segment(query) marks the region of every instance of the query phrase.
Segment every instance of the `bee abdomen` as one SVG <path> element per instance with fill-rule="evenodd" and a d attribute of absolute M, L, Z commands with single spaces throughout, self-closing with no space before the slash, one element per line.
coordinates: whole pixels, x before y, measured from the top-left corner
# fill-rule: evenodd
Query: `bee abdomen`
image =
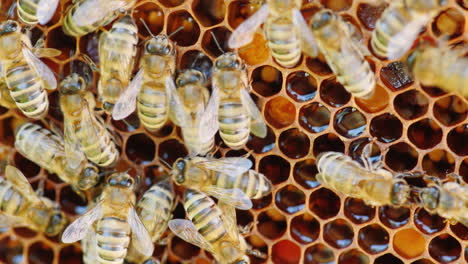
<path fill-rule="evenodd" d="M 207 153 L 212 149 L 213 149 L 214 143 L 214 139 L 211 139 L 205 142 L 200 142 L 199 137 L 199 129 L 196 127 L 185 127 L 182 131 L 183 137 L 190 151 L 190 152 L 194 152 L 198 154 L 203 155 Z"/>
<path fill-rule="evenodd" d="M 39 0 L 19 0 L 17 6 L 17 12 L 18 16 L 21 20 L 23 22 L 26 24 L 33 25 L 37 23 L 38 21 L 36 14 Z"/>
<path fill-rule="evenodd" d="M 163 86 L 159 83 L 144 83 L 140 91 L 138 98 L 138 115 L 140 120 L 146 129 L 150 131 L 156 131 L 163 127 L 166 122 L 168 117 L 167 106 L 167 96 Z"/>
<path fill-rule="evenodd" d="M 96 30 L 101 26 L 104 26 L 108 24 L 117 17 L 117 13 L 114 12 L 109 14 L 107 18 L 101 21 L 99 21 L 93 24 L 85 26 L 78 26 L 74 23 L 73 18 L 73 16 L 79 4 L 80 4 L 84 1 L 80 1 L 75 4 L 69 9 L 64 19 L 63 28 L 64 33 L 70 36 L 78 37 L 81 36 L 85 35 L 92 32 Z"/>
<path fill-rule="evenodd" d="M 219 127 L 220 135 L 223 140 L 230 148 L 237 149 L 241 148 L 244 146 L 248 139 L 250 131 L 250 116 L 248 116 L 247 111 L 239 100 L 237 101 L 227 101 L 221 102 L 219 112 Z"/>
<path fill-rule="evenodd" d="M 270 23 L 266 23 L 265 31 L 268 39 L 268 44 L 271 50 L 272 55 L 279 64 L 285 67 L 292 67 L 296 65 L 299 61 L 301 57 L 301 46 L 300 39 L 292 22 L 288 20 L 289 21 L 277 21 Z"/>
<path fill-rule="evenodd" d="M 0 212 L 11 215 L 18 215 L 24 205 L 24 199 L 22 195 L 13 189 L 11 184 L 1 178 L 0 179 Z"/>
<path fill-rule="evenodd" d="M 257 199 L 265 196 L 272 192 L 272 184 L 264 175 L 253 170 L 250 170 L 236 177 L 231 176 L 226 174 L 218 173 L 215 174 L 215 185 L 227 189 L 239 189 L 246 194 L 249 198 L 253 199 Z"/>
<path fill-rule="evenodd" d="M 97 235 L 97 245 L 98 259 L 99 263 L 123 263 L 125 257 L 127 253 L 127 249 L 130 241 L 130 228 L 126 220 L 121 219 L 113 217 L 106 217 L 98 222 L 96 231 Z"/>
<path fill-rule="evenodd" d="M 83 147 L 84 152 L 88 158 L 90 160 L 100 166 L 104 167 L 112 165 L 119 158 L 119 153 L 114 143 L 109 136 L 108 131 L 97 122 L 95 122 L 89 127 L 78 128 L 77 134 L 80 140 Z M 94 133 L 86 132 L 90 129 L 94 129 L 97 131 Z"/>

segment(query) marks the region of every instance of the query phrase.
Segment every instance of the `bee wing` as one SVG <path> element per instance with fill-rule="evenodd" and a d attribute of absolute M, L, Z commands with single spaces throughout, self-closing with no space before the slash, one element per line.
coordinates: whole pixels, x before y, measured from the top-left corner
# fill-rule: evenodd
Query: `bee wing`
<path fill-rule="evenodd" d="M 203 191 L 211 196 L 216 197 L 220 201 L 230 205 L 241 210 L 247 210 L 251 209 L 253 205 L 249 197 L 243 192 L 239 189 L 226 189 L 215 186 L 210 186 L 202 189 Z"/>
<path fill-rule="evenodd" d="M 10 215 L 6 215 L 0 212 L 0 229 L 23 226 L 27 227 L 28 226 L 26 222 L 25 222 L 23 218 Z"/>
<path fill-rule="evenodd" d="M 96 260 L 98 255 L 97 251 L 97 247 L 94 245 L 97 245 L 97 238 L 95 230 L 91 227 L 82 241 L 82 246 L 83 254 L 87 254 L 87 259 L 94 260 Z M 86 245 L 83 244 L 86 243 Z"/>
<path fill-rule="evenodd" d="M 78 168 L 82 161 L 86 159 L 81 147 L 76 137 L 73 123 L 65 120 L 64 125 L 64 143 L 65 157 L 70 168 Z"/>
<path fill-rule="evenodd" d="M 24 44 L 22 51 L 23 51 L 23 55 L 28 65 L 35 71 L 37 75 L 41 78 L 47 83 L 46 88 L 49 89 L 54 90 L 57 86 L 57 82 L 55 78 L 54 74 L 47 65 L 37 58 L 29 48 L 25 45 Z"/>
<path fill-rule="evenodd" d="M 416 16 L 414 20 L 404 26 L 402 30 L 395 35 L 389 39 L 388 48 L 388 53 L 387 55 L 388 59 L 393 60 L 401 58 L 411 47 L 414 42 L 418 36 L 420 31 L 428 21 L 428 17 L 424 15 Z M 401 43 L 407 43 L 407 46 L 402 47 Z"/>
<path fill-rule="evenodd" d="M 250 96 L 250 95 L 246 89 L 242 89 L 240 90 L 241 96 L 241 100 L 243 104 L 247 109 L 251 117 L 251 126 L 250 124 L 251 133 L 261 138 L 265 138 L 267 134 L 267 126 L 264 120 L 263 116 L 255 103 Z"/>
<path fill-rule="evenodd" d="M 200 120 L 199 127 L 199 134 L 201 142 L 205 142 L 213 138 L 218 130 L 219 126 L 218 119 L 219 97 L 219 89 L 217 86 L 213 86 L 213 90 L 210 99 Z"/>
<path fill-rule="evenodd" d="M 32 200 L 34 202 L 38 202 L 42 203 L 40 199 L 34 191 L 31 186 L 27 179 L 21 171 L 15 167 L 8 164 L 5 170 L 5 178 L 15 186 L 15 189 L 22 193 L 28 200 Z"/>
<path fill-rule="evenodd" d="M 246 158 L 240 157 L 226 157 L 228 158 L 211 159 L 203 161 L 196 163 L 196 165 L 205 169 L 212 170 L 217 172 L 224 173 L 230 175 L 237 176 L 249 170 L 253 165 L 252 161 Z"/>
<path fill-rule="evenodd" d="M 199 247 L 212 253 L 214 250 L 212 246 L 197 230 L 191 221 L 183 219 L 174 219 L 169 221 L 168 225 L 172 232 L 179 237 L 187 242 Z"/>
<path fill-rule="evenodd" d="M 267 4 L 264 4 L 259 10 L 237 27 L 228 40 L 228 44 L 229 48 L 238 48 L 247 44 L 251 42 L 254 36 L 254 34 L 260 25 L 264 23 L 267 18 L 269 14 L 269 8 Z"/>
<path fill-rule="evenodd" d="M 118 100 L 113 109 L 112 116 L 114 120 L 120 120 L 125 118 L 135 111 L 136 107 L 136 99 L 142 84 L 143 80 L 143 73 L 144 71 L 142 67 L 135 76 L 127 88 L 120 96 Z"/>
<path fill-rule="evenodd" d="M 93 208 L 78 218 L 67 227 L 64 232 L 61 239 L 63 243 L 71 243 L 75 242 L 84 238 L 94 222 L 101 218 L 102 214 L 102 200 Z"/>
<path fill-rule="evenodd" d="M 151 236 L 149 234 L 147 230 L 141 221 L 137 213 L 133 207 L 131 207 L 128 212 L 128 222 L 132 231 L 132 239 L 133 244 L 136 248 L 139 251 L 146 256 L 152 256 L 154 250 L 154 246 L 152 242 Z"/>
<path fill-rule="evenodd" d="M 235 208 L 227 203 L 220 201 L 219 200 L 218 205 L 219 209 L 223 212 L 222 217 L 224 221 L 224 225 L 232 238 L 236 238 L 238 235 L 237 223 L 236 214 Z"/>
<path fill-rule="evenodd" d="M 53 16 L 57 8 L 59 1 L 60 0 L 40 0 L 38 3 L 36 11 L 36 17 L 38 18 L 38 22 L 42 25 L 47 24 Z"/>
<path fill-rule="evenodd" d="M 301 13 L 298 9 L 293 9 L 292 12 L 292 19 L 294 24 L 299 31 L 301 36 L 302 42 L 302 48 L 304 52 L 308 55 L 312 57 L 316 57 L 318 54 L 318 48 L 317 43 L 313 34 L 306 22 Z"/>
<path fill-rule="evenodd" d="M 167 76 L 166 79 L 165 84 L 166 92 L 169 97 L 169 104 L 171 116 L 172 121 L 177 125 L 182 127 L 186 125 L 190 121 L 190 117 L 189 116 L 186 112 L 184 108 L 184 106 L 179 96 L 178 95 L 174 82 L 171 76 Z"/>
<path fill-rule="evenodd" d="M 79 5 L 74 13 L 72 18 L 75 24 L 80 27 L 84 26 L 88 26 L 106 18 L 110 13 L 115 11 L 125 6 L 127 1 L 121 0 L 86 0 Z"/>

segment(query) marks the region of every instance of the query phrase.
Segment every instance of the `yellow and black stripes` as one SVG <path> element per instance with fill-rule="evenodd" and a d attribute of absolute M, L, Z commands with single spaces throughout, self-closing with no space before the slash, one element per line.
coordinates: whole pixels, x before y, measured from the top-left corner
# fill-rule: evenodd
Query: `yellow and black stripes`
<path fill-rule="evenodd" d="M 264 30 L 266 37 L 268 40 L 268 45 L 271 50 L 272 55 L 275 59 L 280 65 L 288 68 L 296 65 L 300 60 L 302 51 L 301 46 L 301 40 L 296 28 L 291 19 L 284 17 L 279 17 L 281 18 L 273 19 L 269 18 L 264 26 Z"/>
<path fill-rule="evenodd" d="M 130 242 L 130 227 L 126 219 L 122 219 L 115 217 L 110 216 L 104 217 L 98 221 L 96 230 L 97 238 L 96 236 L 97 244 L 97 255 L 98 263 L 107 264 L 114 264 L 123 263 L 124 259 L 127 254 L 127 249 Z"/>
<path fill-rule="evenodd" d="M 219 129 L 220 135 L 224 142 L 231 148 L 235 149 L 239 149 L 243 147 L 246 143 L 248 139 L 250 131 L 250 117 L 248 114 L 247 110 L 243 105 L 240 98 L 227 98 L 221 100 L 219 108 L 219 114 L 218 118 L 219 122 Z"/>

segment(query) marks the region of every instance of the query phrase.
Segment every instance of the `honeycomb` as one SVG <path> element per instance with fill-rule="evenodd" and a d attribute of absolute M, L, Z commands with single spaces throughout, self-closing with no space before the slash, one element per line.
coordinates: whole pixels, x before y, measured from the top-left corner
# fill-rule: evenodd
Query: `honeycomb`
<path fill-rule="evenodd" d="M 283 69 L 272 60 L 263 35 L 257 34 L 251 47 L 240 52 L 240 56 L 248 63 L 248 72 L 253 88 L 251 92 L 263 113 L 269 127 L 267 137 L 262 139 L 252 136 L 243 150 L 229 150 L 217 137 L 218 156 L 236 156 L 250 153 L 256 169 L 267 176 L 275 186 L 273 194 L 255 201 L 251 211 L 238 211 L 238 223 L 243 226 L 254 223 L 246 241 L 269 256 L 265 260 L 253 258 L 253 263 L 302 263 L 393 264 L 466 263 L 468 259 L 468 229 L 460 224 L 451 225 L 442 218 L 419 208 L 370 207 L 360 200 L 349 198 L 320 186 L 316 179 L 315 157 L 323 151 L 340 151 L 357 159 L 365 144 L 375 138 L 372 159 L 383 155 L 384 166 L 391 171 L 423 171 L 442 178 L 449 172 L 459 173 L 468 183 L 468 144 L 467 99 L 444 92 L 436 87 L 421 87 L 409 74 L 403 63 L 368 57 L 378 81 L 375 96 L 367 100 L 354 98 L 340 85 L 322 57 L 314 58 L 303 57 L 299 66 Z M 184 25 L 184 29 L 171 37 L 178 45 L 178 69 L 193 67 L 203 70 L 209 77 L 213 59 L 222 53 L 216 46 L 210 32 L 214 33 L 222 48 L 227 50 L 227 39 L 233 30 L 257 8 L 246 0 L 140 0 L 130 11 L 138 23 L 140 40 L 149 37 L 139 18 L 144 19 L 154 34 L 171 33 Z M 149 134 L 140 124 L 134 113 L 124 121 L 105 120 L 122 137 L 121 154 L 117 169 L 131 168 L 130 174 L 142 176 L 143 191 L 166 174 L 161 160 L 170 163 L 187 154 L 178 128 L 168 123 L 160 132 Z M 82 263 L 80 244 L 62 245 L 57 237 L 50 238 L 26 228 L 0 229 L 0 263 Z M 39 181 L 45 179 L 45 195 L 60 204 L 71 220 L 86 211 L 88 206 L 69 186 L 22 156 L 13 148 L 14 128 L 25 119 L 18 111 L 0 107 L 0 145 L 5 148 L 8 161 L 20 168 L 36 188 Z M 64 35 L 61 28 L 64 12 L 72 1 L 61 1 L 58 10 L 49 25 L 31 28 L 33 41 L 45 35 L 46 47 L 59 49 L 63 53 L 58 57 L 43 60 L 58 74 L 69 74 L 71 64 L 84 66 L 78 55 L 85 53 L 97 61 L 97 32 L 77 39 Z M 376 20 L 385 8 L 385 4 L 374 6 L 360 0 L 304 0 L 303 13 L 307 20 L 322 6 L 332 9 L 356 26 L 367 44 Z M 447 4 L 422 34 L 420 39 L 449 35 L 450 44 L 465 43 L 468 24 L 468 3 L 463 0 L 449 0 Z M 154 257 L 164 258 L 166 263 L 192 263 L 201 264 L 214 262 L 212 256 L 168 232 L 168 246 L 156 246 Z M 56 91 L 50 94 L 51 107 L 47 122 L 61 122 L 63 118 L 58 107 L 58 95 Z M 0 5 L 3 20 L 12 0 L 3 0 Z M 184 211 L 179 199 L 174 218 L 185 218 Z M 417 186 L 425 185 L 421 177 L 407 180 Z"/>

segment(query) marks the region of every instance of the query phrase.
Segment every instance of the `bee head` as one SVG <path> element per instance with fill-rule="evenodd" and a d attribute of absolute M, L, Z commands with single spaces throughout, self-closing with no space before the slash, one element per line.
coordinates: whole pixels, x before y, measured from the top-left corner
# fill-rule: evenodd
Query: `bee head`
<path fill-rule="evenodd" d="M 166 35 L 160 34 L 147 40 L 145 44 L 145 52 L 156 55 L 162 56 L 166 56 L 174 54 L 175 51 L 174 46 L 172 42 Z"/>
<path fill-rule="evenodd" d="M 220 69 L 234 70 L 237 69 L 244 69 L 245 65 L 243 63 L 241 59 L 237 54 L 230 52 L 223 54 L 216 59 L 215 62 L 215 66 Z"/>
<path fill-rule="evenodd" d="M 86 84 L 83 78 L 79 75 L 75 73 L 72 73 L 63 80 L 60 84 L 60 93 L 63 94 L 74 94 L 80 91 L 85 90 L 86 86 Z"/>
<path fill-rule="evenodd" d="M 332 20 L 334 15 L 331 10 L 325 9 L 323 9 L 315 14 L 312 18 L 310 22 L 311 28 L 316 30 L 321 28 L 326 25 Z"/>
<path fill-rule="evenodd" d="M 189 69 L 184 71 L 176 78 L 176 83 L 178 87 L 188 84 L 205 83 L 206 79 L 203 73 L 197 70 L 191 69 Z"/>
<path fill-rule="evenodd" d="M 173 166 L 172 176 L 177 184 L 181 184 L 185 182 L 185 177 L 186 163 L 185 159 L 181 158 L 180 158 L 178 159 L 177 159 Z"/>
<path fill-rule="evenodd" d="M 124 172 L 125 173 L 115 173 L 110 176 L 107 181 L 108 186 L 120 188 L 124 188 L 128 189 L 133 188 L 134 184 L 134 182 L 133 178 L 130 177 L 130 175 Z"/>
<path fill-rule="evenodd" d="M 97 167 L 93 165 L 89 164 L 88 165 L 85 169 L 84 168 L 83 174 L 78 183 L 79 188 L 83 190 L 86 190 L 94 186 L 98 183 L 99 179 L 99 172 Z"/>
<path fill-rule="evenodd" d="M 10 33 L 16 32 L 20 32 L 21 31 L 21 27 L 18 22 L 17 22 L 13 20 L 8 20 L 1 23 L 0 24 L 0 35 L 4 35 Z"/>
<path fill-rule="evenodd" d="M 45 232 L 48 236 L 54 236 L 61 232 L 64 228 L 67 222 L 66 216 L 64 214 L 60 209 L 59 206 L 54 206 L 52 213 L 51 213 L 47 223 L 48 223 Z"/>
<path fill-rule="evenodd" d="M 433 210 L 437 208 L 440 194 L 440 192 L 438 188 L 434 186 L 430 187 L 424 188 L 423 189 L 419 195 L 420 195 L 420 199 L 422 203 L 422 206 L 426 208 L 426 209 Z"/>

